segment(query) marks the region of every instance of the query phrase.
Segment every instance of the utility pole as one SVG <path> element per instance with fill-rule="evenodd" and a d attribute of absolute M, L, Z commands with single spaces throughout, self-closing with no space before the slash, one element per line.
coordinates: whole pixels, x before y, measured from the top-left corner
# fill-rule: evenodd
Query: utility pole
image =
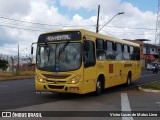
<path fill-rule="evenodd" d="M 158 4 L 157 17 L 156 26 L 155 39 L 155 45 L 158 44 L 158 48 L 157 46 L 159 57 L 159 63 L 160 61 L 160 0 L 158 0 Z"/>
<path fill-rule="evenodd" d="M 19 43 L 18 46 L 18 60 L 17 69 L 19 72 Z"/>
<path fill-rule="evenodd" d="M 98 5 L 98 11 L 97 22 L 96 29 L 96 33 L 98 33 L 99 29 L 99 17 L 100 9 L 100 5 Z"/>
<path fill-rule="evenodd" d="M 12 65 L 12 72 L 14 72 L 14 59 L 15 58 L 11 57 Z"/>
<path fill-rule="evenodd" d="M 158 6 L 157 17 L 156 26 L 155 39 L 155 44 L 159 44 L 160 46 L 160 0 L 158 0 Z"/>

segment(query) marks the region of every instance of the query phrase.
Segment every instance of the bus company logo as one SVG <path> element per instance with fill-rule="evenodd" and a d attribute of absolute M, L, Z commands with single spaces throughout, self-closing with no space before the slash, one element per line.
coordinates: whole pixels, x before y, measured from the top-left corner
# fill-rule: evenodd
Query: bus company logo
<path fill-rule="evenodd" d="M 57 81 L 53 81 L 54 84 L 57 84 Z"/>
<path fill-rule="evenodd" d="M 124 67 L 132 67 L 132 64 L 124 64 Z"/>
<path fill-rule="evenodd" d="M 11 117 L 11 112 L 2 112 L 2 117 Z"/>
<path fill-rule="evenodd" d="M 60 69 L 60 67 L 58 66 L 56 66 L 56 71 L 59 71 Z"/>

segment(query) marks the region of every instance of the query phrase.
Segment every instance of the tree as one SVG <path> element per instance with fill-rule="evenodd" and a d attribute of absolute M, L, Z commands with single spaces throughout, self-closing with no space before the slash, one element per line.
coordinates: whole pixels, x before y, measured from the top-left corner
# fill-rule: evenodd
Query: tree
<path fill-rule="evenodd" d="M 4 60 L 0 60 L 0 70 L 1 68 L 4 72 L 7 68 L 8 66 L 8 61 Z"/>

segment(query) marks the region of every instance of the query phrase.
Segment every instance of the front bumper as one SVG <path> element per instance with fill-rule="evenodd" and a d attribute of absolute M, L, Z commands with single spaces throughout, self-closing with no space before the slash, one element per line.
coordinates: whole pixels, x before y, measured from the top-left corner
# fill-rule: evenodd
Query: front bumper
<path fill-rule="evenodd" d="M 83 82 L 80 82 L 76 84 L 59 84 L 47 83 L 43 83 L 36 81 L 35 82 L 36 91 L 40 91 L 53 92 L 67 93 L 71 93 L 84 94 L 86 93 L 84 87 L 82 90 Z"/>

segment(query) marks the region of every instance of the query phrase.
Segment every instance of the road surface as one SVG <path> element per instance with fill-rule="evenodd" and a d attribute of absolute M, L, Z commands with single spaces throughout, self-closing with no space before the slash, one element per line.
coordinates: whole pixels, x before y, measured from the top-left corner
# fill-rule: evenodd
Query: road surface
<path fill-rule="evenodd" d="M 0 111 L 8 110 L 33 111 L 160 111 L 160 94 L 158 93 L 147 93 L 139 91 L 136 90 L 136 86 L 142 84 L 158 80 L 160 79 L 160 74 L 154 74 L 153 75 L 151 71 L 142 71 L 142 74 L 140 78 L 136 81 L 132 83 L 130 87 L 124 87 L 123 85 L 114 87 L 107 89 L 99 96 L 93 96 L 93 94 L 78 95 L 74 94 L 56 94 L 38 95 L 36 94 L 34 86 L 34 80 L 26 80 L 6 81 L 0 82 Z M 97 117 L 92 118 L 88 117 L 87 118 L 83 117 L 83 119 L 89 120 L 88 119 L 106 120 L 107 119 L 124 120 L 127 118 L 125 117 L 99 117 L 101 118 Z M 128 117 L 128 119 L 135 120 L 159 120 L 159 118 L 155 117 Z M 64 119 L 59 117 L 55 119 Z M 76 119 L 82 119 L 80 118 L 76 118 Z M 50 119 L 52 118 L 47 118 Z"/>

